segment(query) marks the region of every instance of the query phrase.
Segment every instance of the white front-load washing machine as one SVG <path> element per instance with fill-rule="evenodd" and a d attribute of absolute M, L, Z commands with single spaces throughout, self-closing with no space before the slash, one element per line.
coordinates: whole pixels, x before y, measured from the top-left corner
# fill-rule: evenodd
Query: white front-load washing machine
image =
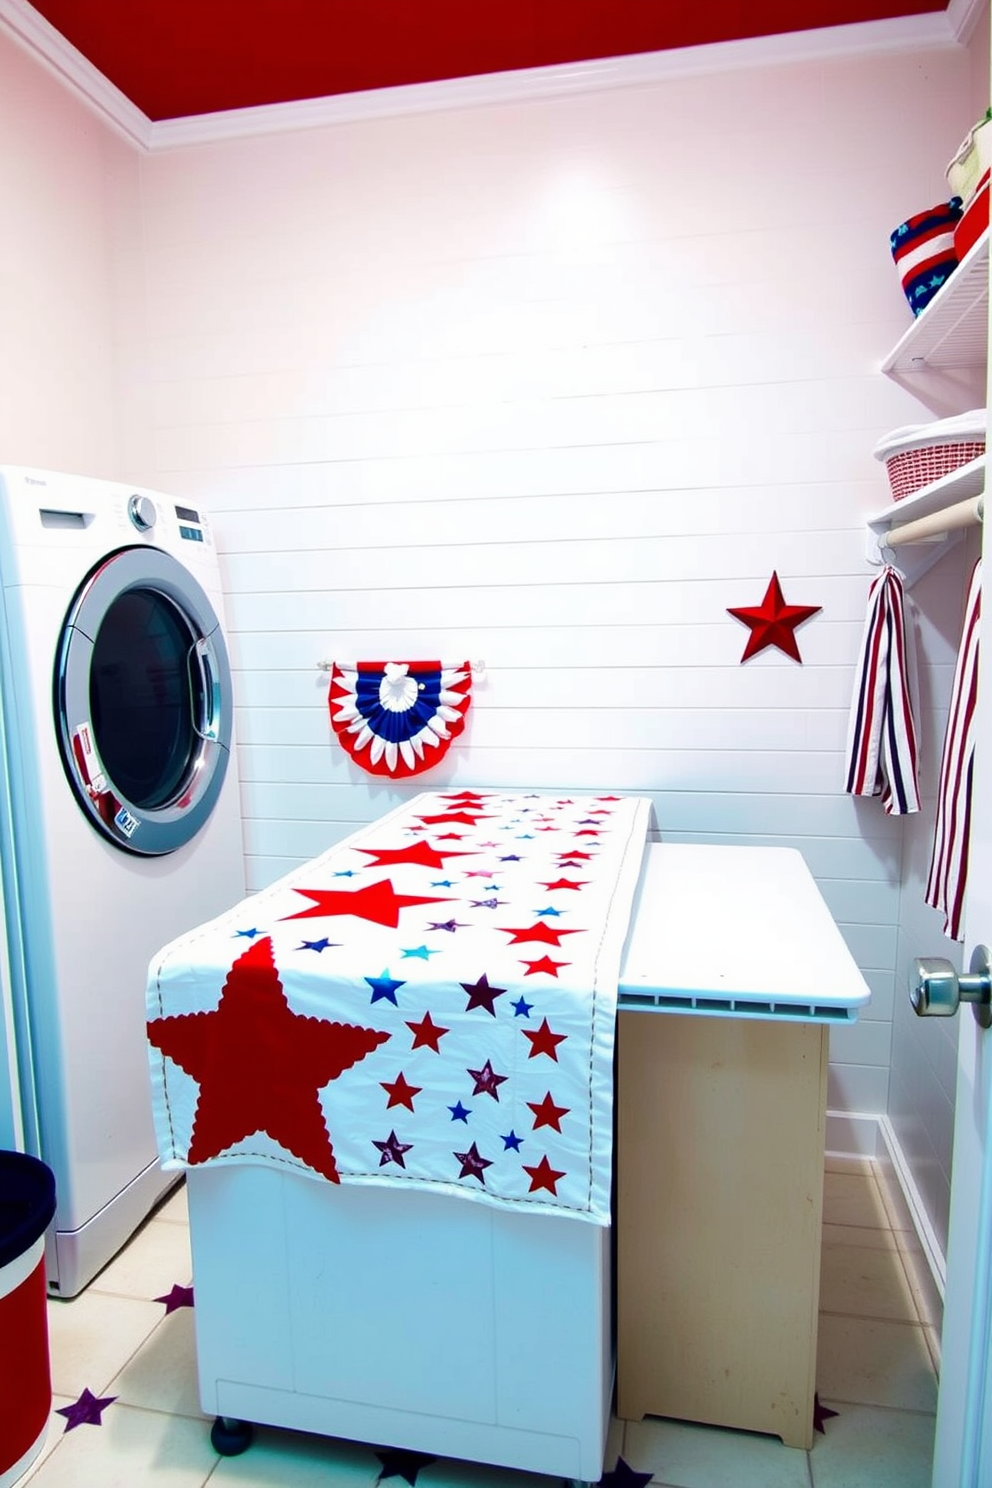
<path fill-rule="evenodd" d="M 16 1099 L 10 1131 L 0 1130 L 0 1147 L 23 1147 L 49 1164 L 56 1178 L 57 1212 L 47 1245 L 49 1289 L 72 1297 L 114 1256 L 175 1177 L 159 1169 L 151 1117 L 144 1002 L 149 960 L 160 946 L 238 902 L 246 893 L 239 793 L 232 739 L 233 699 L 222 617 L 221 576 L 209 525 L 199 508 L 146 489 L 44 471 L 0 466 L 0 736 L 3 758 L 0 797 L 0 858 L 9 960 L 7 1026 L 13 1029 Z"/>

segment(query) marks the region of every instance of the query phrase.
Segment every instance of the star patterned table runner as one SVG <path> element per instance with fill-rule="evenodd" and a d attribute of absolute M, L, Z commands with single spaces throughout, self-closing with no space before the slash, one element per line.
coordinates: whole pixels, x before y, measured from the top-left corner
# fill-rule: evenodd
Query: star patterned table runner
<path fill-rule="evenodd" d="M 422 793 L 223 915 L 170 943 L 150 963 L 147 1008 L 154 1119 L 163 1167 L 262 1161 L 332 1182 L 428 1187 L 501 1206 L 567 1214 L 605 1225 L 610 1223 L 613 1054 L 619 968 L 647 831 L 651 803 L 636 797 L 450 792 Z"/>

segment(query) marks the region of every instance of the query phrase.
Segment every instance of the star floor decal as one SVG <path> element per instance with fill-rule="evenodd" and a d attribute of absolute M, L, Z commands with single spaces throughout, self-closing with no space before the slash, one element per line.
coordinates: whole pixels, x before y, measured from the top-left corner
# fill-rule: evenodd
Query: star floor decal
<path fill-rule="evenodd" d="M 168 1294 L 152 1299 L 165 1305 L 166 1315 L 184 1307 L 194 1307 L 194 1294 L 193 1287 L 174 1284 Z"/>
<path fill-rule="evenodd" d="M 814 1429 L 821 1434 L 825 1434 L 824 1422 L 829 1419 L 837 1416 L 838 1412 L 822 1405 L 816 1392 L 814 1395 L 814 1417 L 813 1419 Z"/>
<path fill-rule="evenodd" d="M 118 1397 L 96 1397 L 85 1387 L 77 1400 L 66 1407 L 58 1408 L 57 1413 L 63 1415 L 67 1422 L 65 1430 L 67 1432 L 83 1424 L 102 1426 L 102 1413 Z"/>
<path fill-rule="evenodd" d="M 425 1467 L 437 1460 L 434 1456 L 410 1450 L 396 1449 L 386 1449 L 375 1454 L 383 1465 L 377 1481 L 392 1477 L 401 1477 L 414 1488 L 419 1472 Z"/>
<path fill-rule="evenodd" d="M 615 1468 L 610 1471 L 604 1472 L 599 1482 L 599 1488 L 642 1488 L 651 1481 L 653 1475 L 649 1472 L 642 1473 L 636 1471 L 629 1466 L 622 1457 L 618 1456 Z"/>

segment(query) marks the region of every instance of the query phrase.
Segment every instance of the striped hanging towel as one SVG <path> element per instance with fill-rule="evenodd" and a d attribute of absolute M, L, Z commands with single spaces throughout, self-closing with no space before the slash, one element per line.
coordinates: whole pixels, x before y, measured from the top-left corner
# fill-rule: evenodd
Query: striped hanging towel
<path fill-rule="evenodd" d="M 981 561 L 977 562 L 972 576 L 954 677 L 940 769 L 933 848 L 924 902 L 945 914 L 944 935 L 953 940 L 963 940 L 962 923 L 970 830 L 972 778 L 975 741 L 974 719 L 977 696 L 981 606 Z"/>
<path fill-rule="evenodd" d="M 895 569 L 887 565 L 872 583 L 848 727 L 846 792 L 859 796 L 881 795 L 883 807 L 888 814 L 906 814 L 920 810 L 917 739 L 909 664 L 911 654 L 906 639 L 902 578 Z"/>

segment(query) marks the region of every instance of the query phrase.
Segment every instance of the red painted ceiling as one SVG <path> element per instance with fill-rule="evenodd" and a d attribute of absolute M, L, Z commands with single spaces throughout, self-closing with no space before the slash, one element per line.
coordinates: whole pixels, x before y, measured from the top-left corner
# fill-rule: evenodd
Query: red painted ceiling
<path fill-rule="evenodd" d="M 443 79 L 639 53 L 942 10 L 940 0 L 718 0 L 682 6 L 671 0 L 33 0 L 34 8 L 152 120 Z"/>

